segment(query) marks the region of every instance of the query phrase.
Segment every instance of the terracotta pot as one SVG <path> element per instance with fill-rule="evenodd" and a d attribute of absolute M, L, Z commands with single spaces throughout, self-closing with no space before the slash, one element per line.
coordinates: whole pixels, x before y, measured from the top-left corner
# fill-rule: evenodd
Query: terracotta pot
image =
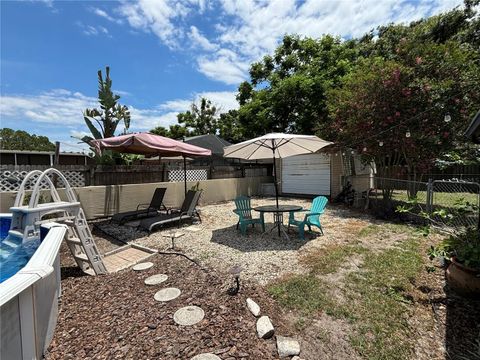
<path fill-rule="evenodd" d="M 458 262 L 454 256 L 451 263 L 446 271 L 446 275 L 447 281 L 450 287 L 460 294 L 466 296 L 475 298 L 480 299 L 480 270 L 470 268 Z"/>

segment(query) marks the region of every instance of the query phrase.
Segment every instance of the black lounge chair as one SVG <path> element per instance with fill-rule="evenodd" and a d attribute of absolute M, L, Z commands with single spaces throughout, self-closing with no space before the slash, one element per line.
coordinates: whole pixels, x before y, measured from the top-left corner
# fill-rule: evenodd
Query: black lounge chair
<path fill-rule="evenodd" d="M 185 199 L 182 205 L 181 209 L 173 209 L 169 210 L 167 214 L 162 214 L 142 220 L 139 225 L 139 229 L 151 232 L 154 227 L 167 225 L 168 224 L 176 223 L 179 225 L 184 220 L 192 219 L 196 217 L 201 221 L 200 216 L 196 210 L 197 205 L 202 191 L 197 191 L 189 190 L 186 195 Z"/>
<path fill-rule="evenodd" d="M 137 210 L 118 213 L 112 216 L 111 221 L 116 222 L 120 224 L 124 224 L 126 222 L 150 217 L 158 215 L 159 211 L 163 210 L 167 212 L 167 209 L 163 203 L 163 199 L 165 195 L 167 188 L 157 188 L 154 193 L 150 204 L 140 204 L 137 206 Z"/>

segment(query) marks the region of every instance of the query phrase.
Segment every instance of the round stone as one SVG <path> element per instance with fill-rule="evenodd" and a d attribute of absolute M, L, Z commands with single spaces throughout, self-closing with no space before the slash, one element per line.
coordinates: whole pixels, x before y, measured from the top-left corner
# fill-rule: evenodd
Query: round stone
<path fill-rule="evenodd" d="M 156 293 L 153 298 L 157 301 L 165 302 L 170 301 L 180 296 L 181 292 L 178 288 L 164 288 Z"/>
<path fill-rule="evenodd" d="M 133 266 L 132 269 L 135 271 L 139 271 L 146 270 L 150 268 L 154 265 L 152 262 L 142 262 L 144 263 L 139 263 Z"/>
<path fill-rule="evenodd" d="M 195 324 L 201 321 L 204 317 L 204 311 L 200 307 L 194 306 L 188 306 L 181 308 L 175 312 L 174 316 L 174 320 L 177 324 L 185 326 L 190 326 Z"/>
<path fill-rule="evenodd" d="M 190 360 L 221 360 L 221 358 L 216 355 L 215 355 L 211 353 L 202 353 L 204 354 L 200 354 L 195 356 Z"/>
<path fill-rule="evenodd" d="M 165 274 L 158 274 L 151 276 L 144 280 L 144 283 L 147 285 L 157 285 L 162 283 L 168 279 L 168 276 Z"/>

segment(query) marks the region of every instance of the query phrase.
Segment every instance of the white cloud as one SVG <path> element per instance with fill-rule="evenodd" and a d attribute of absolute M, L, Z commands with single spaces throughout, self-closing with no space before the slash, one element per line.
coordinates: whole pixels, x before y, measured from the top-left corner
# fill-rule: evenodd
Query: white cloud
<path fill-rule="evenodd" d="M 3 118 L 11 118 L 23 120 L 27 119 L 36 122 L 55 124 L 76 125 L 83 123 L 82 111 L 86 108 L 96 106 L 96 98 L 86 96 L 80 93 L 73 93 L 64 89 L 55 89 L 50 91 L 42 93 L 39 95 L 7 95 L 0 97 L 0 113 Z"/>
<path fill-rule="evenodd" d="M 123 97 L 130 96 L 131 96 L 131 93 L 127 91 L 121 90 L 112 89 L 112 92 L 115 94 L 117 94 Z"/>
<path fill-rule="evenodd" d="M 73 135 L 89 134 L 81 113 L 87 108 L 98 107 L 97 98 L 86 96 L 80 93 L 64 89 L 53 89 L 37 95 L 5 95 L 0 97 L 0 116 L 7 125 L 19 123 L 30 124 L 32 128 L 37 125 L 44 130 L 42 135 L 48 136 L 54 141 L 59 139 L 63 141 Z M 151 108 L 143 109 L 126 104 L 131 112 L 131 131 L 147 131 L 157 126 L 167 127 L 177 123 L 177 113 L 190 109 L 191 101 L 198 101 L 202 97 L 208 98 L 223 111 L 239 107 L 235 99 L 235 92 L 207 92 L 195 93 L 187 99 L 178 99 L 170 100 Z M 119 131 L 122 125 L 120 123 Z"/>
<path fill-rule="evenodd" d="M 91 8 L 91 11 L 98 16 L 99 16 L 111 22 L 113 22 L 119 24 L 123 24 L 123 21 L 124 20 L 115 18 L 108 14 L 105 10 L 98 8 Z"/>
<path fill-rule="evenodd" d="M 188 110 L 191 104 L 191 100 L 187 99 L 178 99 L 174 100 L 169 100 L 159 105 L 158 108 L 164 110 L 182 112 Z"/>
<path fill-rule="evenodd" d="M 198 69 L 199 71 L 208 77 L 213 80 L 221 81 L 227 84 L 237 84 L 244 80 L 247 77 L 249 65 L 249 61 L 246 57 L 242 58 L 235 52 L 227 49 L 222 49 L 213 54 L 201 56 L 197 59 Z"/>
<path fill-rule="evenodd" d="M 202 97 L 209 99 L 214 104 L 219 108 L 220 112 L 226 112 L 232 109 L 238 109 L 239 105 L 236 99 L 236 92 L 224 91 L 222 92 L 203 92 L 196 95 L 196 99 L 197 101 Z"/>
<path fill-rule="evenodd" d="M 83 33 L 88 36 L 96 36 L 102 34 L 108 37 L 112 37 L 109 33 L 108 29 L 101 25 L 95 26 L 83 24 L 83 23 L 79 21 L 75 24 L 81 28 Z"/>
<path fill-rule="evenodd" d="M 83 131 L 72 130 L 71 132 L 70 130 L 70 135 L 75 138 L 82 138 L 86 136 L 92 136 L 89 132 Z"/>
<path fill-rule="evenodd" d="M 132 121 L 132 128 L 129 130 L 136 130 L 147 131 L 153 128 L 158 126 L 169 127 L 169 126 L 177 123 L 177 116 L 178 112 L 176 111 L 165 112 L 153 109 L 138 109 L 133 107 L 129 107 L 131 113 Z"/>
<path fill-rule="evenodd" d="M 462 4 L 462 0 L 419 0 L 412 2 L 408 0 L 394 1 L 363 0 L 357 1 L 306 0 L 302 2 L 291 0 L 258 1 L 254 0 L 220 0 L 215 4 L 198 0 L 184 0 L 174 2 L 170 0 L 156 1 L 140 0 L 135 3 L 129 2 L 122 4 L 119 11 L 133 28 L 138 29 L 155 34 L 163 44 L 173 49 L 185 49 L 185 43 L 195 47 L 201 51 L 196 55 L 198 71 L 210 78 L 229 84 L 237 84 L 248 77 L 248 68 L 251 63 L 274 51 L 285 34 L 297 34 L 305 36 L 318 37 L 328 33 L 346 38 L 360 36 L 380 25 L 396 22 L 406 23 L 441 12 Z M 208 16 L 215 20 L 208 22 L 209 28 L 200 29 L 193 23 L 197 14 Z"/>
<path fill-rule="evenodd" d="M 193 26 L 191 26 L 189 36 L 194 46 L 202 48 L 203 50 L 210 51 L 216 50 L 218 49 L 218 45 L 210 42 L 207 38 L 200 33 L 197 27 Z"/>
<path fill-rule="evenodd" d="M 180 99 L 170 100 L 163 103 L 158 106 L 158 109 L 162 110 L 171 111 L 177 113 L 186 111 L 190 109 L 192 102 L 199 102 L 202 97 L 212 101 L 213 104 L 219 108 L 221 112 L 226 112 L 231 109 L 237 109 L 239 105 L 236 99 L 236 93 L 229 91 L 206 91 L 192 94 L 191 98 L 187 99 Z"/>
<path fill-rule="evenodd" d="M 40 2 L 44 3 L 47 7 L 53 7 L 53 0 L 40 0 Z"/>
<path fill-rule="evenodd" d="M 181 39 L 185 37 L 185 32 L 183 28 L 176 25 L 176 22 L 180 20 L 186 16 L 190 10 L 189 3 L 180 1 L 170 0 L 162 0 L 156 1 L 144 0 L 140 0 L 136 3 L 126 2 L 121 5 L 118 10 L 119 14 L 125 17 L 128 22 L 133 28 L 147 32 L 151 32 L 157 36 L 164 44 L 171 48 L 177 48 Z"/>

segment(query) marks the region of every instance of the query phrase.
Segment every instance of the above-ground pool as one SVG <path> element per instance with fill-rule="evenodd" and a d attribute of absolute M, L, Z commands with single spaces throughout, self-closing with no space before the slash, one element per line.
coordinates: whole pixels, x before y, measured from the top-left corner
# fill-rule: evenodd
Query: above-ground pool
<path fill-rule="evenodd" d="M 11 217 L 4 216 L 0 216 L 0 283 L 11 277 L 26 265 L 29 260 L 40 244 L 40 240 L 34 240 L 23 243 L 22 237 L 12 234 L 9 235 L 9 231 L 11 222 Z"/>

